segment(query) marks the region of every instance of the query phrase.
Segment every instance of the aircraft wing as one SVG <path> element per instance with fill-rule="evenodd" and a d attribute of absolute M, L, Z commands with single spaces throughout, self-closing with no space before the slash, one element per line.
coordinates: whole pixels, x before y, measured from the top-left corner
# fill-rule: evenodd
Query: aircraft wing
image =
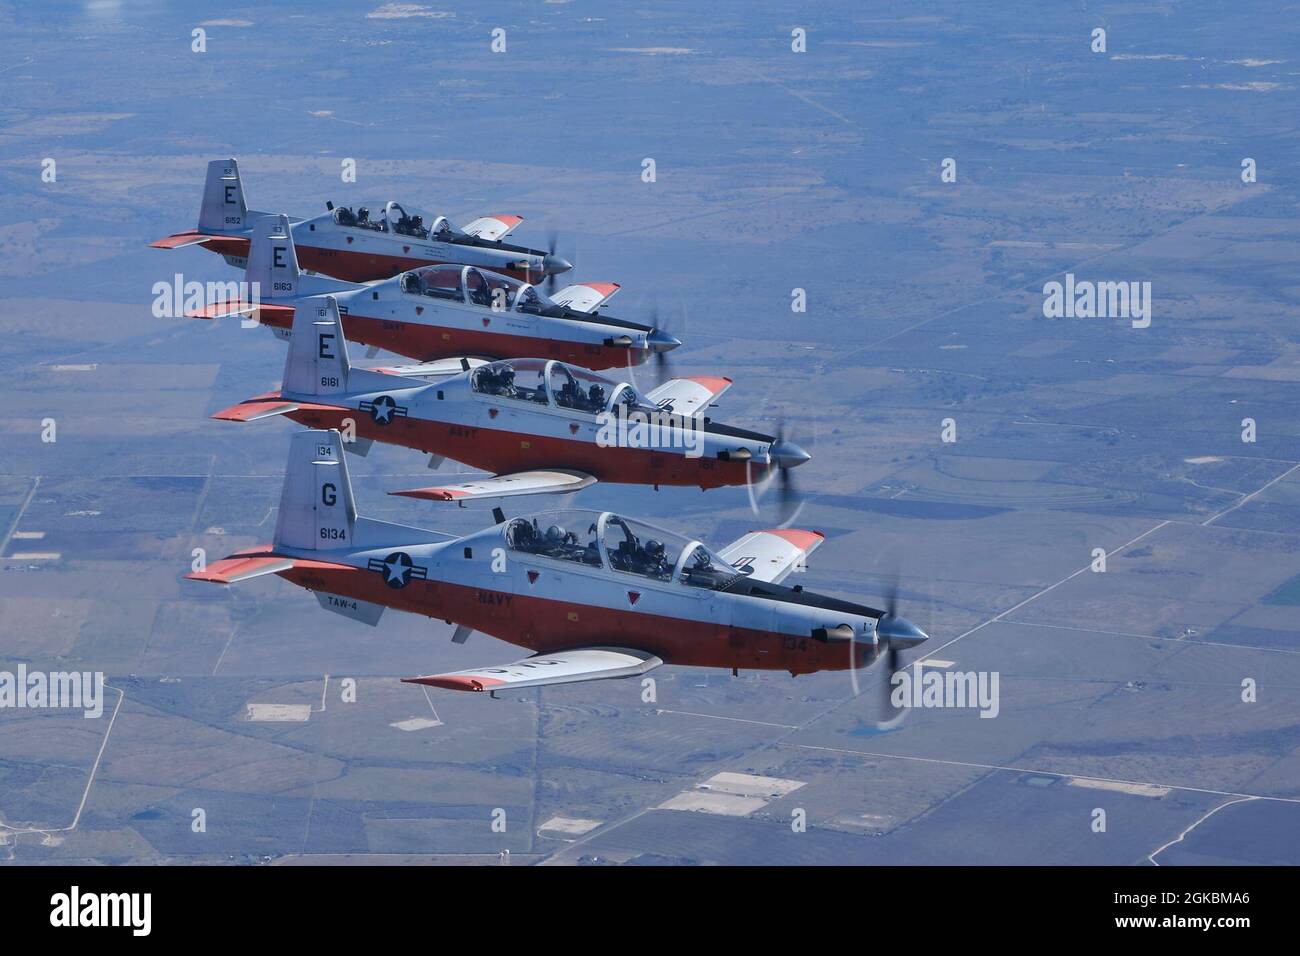
<path fill-rule="evenodd" d="M 427 676 L 402 679 L 407 682 L 453 690 L 474 692 L 523 689 L 527 688 L 635 676 L 643 674 L 663 663 L 661 659 L 647 652 L 635 649 L 612 647 L 589 647 L 548 654 L 539 654 L 505 666 L 480 668 Z"/>
<path fill-rule="evenodd" d="M 793 529 L 771 529 L 752 532 L 743 536 L 721 550 L 718 554 L 739 569 L 750 569 L 751 579 L 777 584 L 781 582 L 824 541 L 825 537 L 821 532 Z"/>
<path fill-rule="evenodd" d="M 674 379 L 665 382 L 648 393 L 647 398 L 677 414 L 692 416 L 703 413 L 709 405 L 733 385 L 732 379 L 723 377 L 699 376 Z"/>
<path fill-rule="evenodd" d="M 462 231 L 471 236 L 490 241 L 496 241 L 502 239 L 512 231 L 523 221 L 523 217 L 512 215 L 492 215 L 478 218 L 462 227 Z"/>
<path fill-rule="evenodd" d="M 589 313 L 612 298 L 621 287 L 616 283 L 592 282 L 594 283 L 578 283 L 569 285 L 548 296 L 552 301 L 575 311 Z"/>
<path fill-rule="evenodd" d="M 489 363 L 483 359 L 463 357 L 443 359 L 422 363 L 374 368 L 373 371 L 406 377 L 421 378 L 431 380 L 453 376 Z"/>
<path fill-rule="evenodd" d="M 449 485 L 391 492 L 389 494 L 430 500 L 463 502 L 469 500 L 539 494 L 565 494 L 581 490 L 595 483 L 597 479 L 583 472 L 563 470 L 540 470 L 495 476 Z"/>

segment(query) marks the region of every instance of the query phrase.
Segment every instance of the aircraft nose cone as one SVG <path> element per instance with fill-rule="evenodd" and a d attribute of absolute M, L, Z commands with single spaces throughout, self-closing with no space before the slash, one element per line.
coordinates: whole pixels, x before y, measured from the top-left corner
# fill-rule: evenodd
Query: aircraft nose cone
<path fill-rule="evenodd" d="M 928 640 L 930 635 L 904 617 L 887 614 L 879 619 L 877 626 L 877 633 L 888 640 L 892 644 L 901 648 L 914 647 Z"/>
<path fill-rule="evenodd" d="M 546 255 L 543 259 L 543 269 L 545 273 L 549 275 L 556 274 L 561 274 L 569 271 L 573 268 L 572 264 L 563 258 L 552 253 Z"/>
<path fill-rule="evenodd" d="M 653 352 L 662 353 L 675 349 L 682 344 L 679 339 L 655 327 L 647 336 L 647 345 Z"/>
<path fill-rule="evenodd" d="M 792 468 L 811 460 L 811 455 L 796 444 L 786 440 L 782 440 L 775 443 L 770 447 L 769 454 L 774 463 L 781 468 Z"/>

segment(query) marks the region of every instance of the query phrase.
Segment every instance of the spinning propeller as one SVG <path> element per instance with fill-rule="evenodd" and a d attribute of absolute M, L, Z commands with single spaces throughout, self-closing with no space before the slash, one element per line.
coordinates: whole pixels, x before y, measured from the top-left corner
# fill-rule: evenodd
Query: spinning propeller
<path fill-rule="evenodd" d="M 926 632 L 898 612 L 899 577 L 896 569 L 890 578 L 885 595 L 885 609 L 876 612 L 877 620 L 873 641 L 857 634 L 847 624 L 826 631 L 829 639 L 841 639 L 847 642 L 850 658 L 849 670 L 855 698 L 860 692 L 857 674 L 858 644 L 865 643 L 875 646 L 875 653 L 864 655 L 864 666 L 869 666 L 879 659 L 885 661 L 885 670 L 878 684 L 879 690 L 878 710 L 880 715 L 877 725 L 881 730 L 897 726 L 907 711 L 894 707 L 891 697 L 893 688 L 892 678 L 900 669 L 902 651 L 918 646 L 930 637 Z"/>
<path fill-rule="evenodd" d="M 547 254 L 543 258 L 543 270 L 545 274 L 545 292 L 549 297 L 555 290 L 557 275 L 571 270 L 575 267 L 570 261 L 556 254 L 558 234 L 555 230 L 551 230 L 548 234 Z"/>
<path fill-rule="evenodd" d="M 652 293 L 649 323 L 651 330 L 647 335 L 647 344 L 654 364 L 653 384 L 647 390 L 657 387 L 673 377 L 669 353 L 681 345 L 681 340 L 666 328 L 666 324 L 661 323 L 660 312 L 656 295 Z M 633 363 L 633 353 L 628 353 L 628 372 L 633 384 L 641 387 L 637 382 L 635 369 Z M 681 304 L 681 316 L 680 325 L 683 329 L 686 324 L 686 308 L 684 300 Z M 677 323 L 671 323 L 676 327 Z"/>
<path fill-rule="evenodd" d="M 787 436 L 785 425 L 783 421 L 778 424 L 775 435 L 768 449 L 769 463 L 766 471 L 756 484 L 753 479 L 752 465 L 748 472 L 747 489 L 750 497 L 751 509 L 755 515 L 759 514 L 758 501 L 775 481 L 777 492 L 777 525 L 785 528 L 795 519 L 805 501 L 795 486 L 792 469 L 810 460 L 811 454 Z"/>

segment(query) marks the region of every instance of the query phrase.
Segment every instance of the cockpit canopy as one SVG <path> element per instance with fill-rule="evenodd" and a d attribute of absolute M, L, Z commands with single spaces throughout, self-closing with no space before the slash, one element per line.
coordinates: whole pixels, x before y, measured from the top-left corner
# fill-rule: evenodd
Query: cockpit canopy
<path fill-rule="evenodd" d="M 424 239 L 450 238 L 455 232 L 455 228 L 443 217 L 435 217 L 397 202 L 391 201 L 383 204 L 343 206 L 332 209 L 334 221 L 341 226 Z"/>
<path fill-rule="evenodd" d="M 513 278 L 467 266 L 442 264 L 421 267 L 401 274 L 398 280 L 402 293 L 445 299 L 499 311 L 510 311 L 540 315 L 562 310 L 532 285 Z"/>
<path fill-rule="evenodd" d="M 618 382 L 592 371 L 555 360 L 533 359 L 511 359 L 487 363 L 474 370 L 470 376 L 471 389 L 479 393 L 573 410 L 593 415 L 612 410 L 620 404 L 625 412 L 640 409 L 650 411 L 660 408 L 629 384 Z"/>
<path fill-rule="evenodd" d="M 578 510 L 565 510 L 515 518 L 506 523 L 503 533 L 508 547 L 514 551 L 611 570 L 663 582 L 677 582 L 686 586 L 714 589 L 724 587 L 744 573 L 700 542 L 638 520 L 624 518 L 613 513 Z"/>

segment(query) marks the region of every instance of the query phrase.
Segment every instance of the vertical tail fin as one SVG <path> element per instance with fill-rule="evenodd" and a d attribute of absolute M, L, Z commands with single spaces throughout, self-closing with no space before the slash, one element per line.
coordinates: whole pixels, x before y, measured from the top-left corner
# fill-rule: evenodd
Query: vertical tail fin
<path fill-rule="evenodd" d="M 236 159 L 212 160 L 208 165 L 207 177 L 198 222 L 198 232 L 205 233 L 241 232 L 249 225 L 249 217 Z"/>
<path fill-rule="evenodd" d="M 295 297 L 298 293 L 299 279 L 301 275 L 288 217 L 282 214 L 278 216 L 264 216 L 253 223 L 245 279 L 250 285 L 255 282 L 259 284 L 260 295 L 263 300 Z"/>
<path fill-rule="evenodd" d="M 351 547 L 357 516 L 340 434 L 336 429 L 299 431 L 293 435 L 280 503 L 274 542 L 275 546 L 301 549 L 326 550 Z"/>
<path fill-rule="evenodd" d="M 320 396 L 341 394 L 348 391 L 350 363 L 337 303 L 332 295 L 300 302 L 296 307 L 283 378 L 283 389 L 287 392 Z"/>

